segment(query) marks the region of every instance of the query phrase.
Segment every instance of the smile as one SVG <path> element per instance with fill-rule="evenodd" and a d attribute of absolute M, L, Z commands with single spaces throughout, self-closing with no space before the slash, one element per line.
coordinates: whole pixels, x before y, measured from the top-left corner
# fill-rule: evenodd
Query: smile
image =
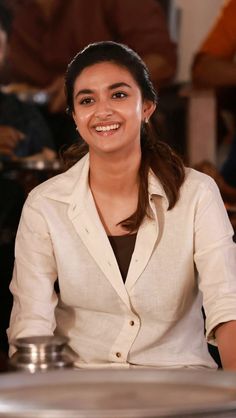
<path fill-rule="evenodd" d="M 114 125 L 100 126 L 96 126 L 95 129 L 97 132 L 102 132 L 114 130 L 118 129 L 120 126 L 120 124 L 112 124 Z"/>

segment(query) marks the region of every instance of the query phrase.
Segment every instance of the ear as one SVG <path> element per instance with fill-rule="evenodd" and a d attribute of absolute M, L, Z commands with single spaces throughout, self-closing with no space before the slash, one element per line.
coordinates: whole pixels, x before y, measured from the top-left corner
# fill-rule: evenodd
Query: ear
<path fill-rule="evenodd" d="M 156 108 L 156 104 L 153 102 L 149 100 L 144 100 L 143 107 L 143 120 L 149 120 L 149 119 L 152 115 L 154 112 Z"/>
<path fill-rule="evenodd" d="M 75 123 L 76 127 L 77 126 L 75 113 L 73 111 L 72 114 L 71 114 Z"/>
<path fill-rule="evenodd" d="M 76 116 L 74 112 L 72 112 L 71 115 L 74 121 L 75 125 L 76 132 L 77 130 L 79 133 L 77 125 L 77 121 Z"/>

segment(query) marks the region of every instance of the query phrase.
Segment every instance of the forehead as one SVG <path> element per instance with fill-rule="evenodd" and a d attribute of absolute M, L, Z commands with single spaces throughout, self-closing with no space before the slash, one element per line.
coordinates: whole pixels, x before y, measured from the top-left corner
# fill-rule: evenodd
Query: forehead
<path fill-rule="evenodd" d="M 130 71 L 125 67 L 115 63 L 107 61 L 109 62 L 103 62 L 97 63 L 85 68 L 76 78 L 74 87 L 81 86 L 86 86 L 87 87 L 93 84 L 97 86 L 103 84 L 110 85 L 119 82 L 125 82 L 133 86 L 138 87 L 137 83 L 134 78 Z"/>

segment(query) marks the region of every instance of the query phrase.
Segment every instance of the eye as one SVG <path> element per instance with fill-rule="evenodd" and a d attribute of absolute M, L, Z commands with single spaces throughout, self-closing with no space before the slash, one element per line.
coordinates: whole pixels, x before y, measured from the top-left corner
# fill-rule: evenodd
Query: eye
<path fill-rule="evenodd" d="M 82 105 L 89 105 L 93 103 L 94 101 L 95 100 L 91 97 L 85 97 L 81 99 L 79 103 Z"/>
<path fill-rule="evenodd" d="M 112 98 L 118 99 L 122 99 L 128 96 L 127 93 L 119 91 L 114 93 L 113 92 Z"/>

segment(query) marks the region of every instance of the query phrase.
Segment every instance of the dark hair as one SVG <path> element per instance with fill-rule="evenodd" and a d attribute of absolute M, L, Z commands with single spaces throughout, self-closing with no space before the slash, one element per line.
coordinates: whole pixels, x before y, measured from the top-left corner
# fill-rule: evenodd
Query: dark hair
<path fill-rule="evenodd" d="M 150 168 L 159 179 L 166 193 L 169 203 L 169 209 L 173 208 L 178 199 L 180 189 L 185 177 L 183 164 L 181 160 L 168 145 L 158 139 L 151 121 L 151 116 L 149 124 L 142 124 L 141 131 L 141 145 L 142 157 L 139 172 L 140 179 L 138 204 L 137 209 L 134 214 L 121 222 L 122 226 L 131 232 L 137 230 L 145 216 L 149 215 L 148 182 L 148 175 Z M 127 69 L 137 83 L 142 94 L 142 98 L 157 103 L 157 95 L 150 78 L 149 72 L 145 64 L 136 52 L 125 45 L 110 41 L 94 43 L 89 45 L 77 54 L 68 66 L 65 78 L 65 89 L 67 100 L 67 113 L 72 114 L 74 107 L 74 102 L 73 97 L 75 80 L 85 68 L 101 62 L 112 62 Z M 74 144 L 61 154 L 67 168 L 71 166 L 81 158 L 88 152 L 88 145 L 82 141 L 82 144 Z"/>

